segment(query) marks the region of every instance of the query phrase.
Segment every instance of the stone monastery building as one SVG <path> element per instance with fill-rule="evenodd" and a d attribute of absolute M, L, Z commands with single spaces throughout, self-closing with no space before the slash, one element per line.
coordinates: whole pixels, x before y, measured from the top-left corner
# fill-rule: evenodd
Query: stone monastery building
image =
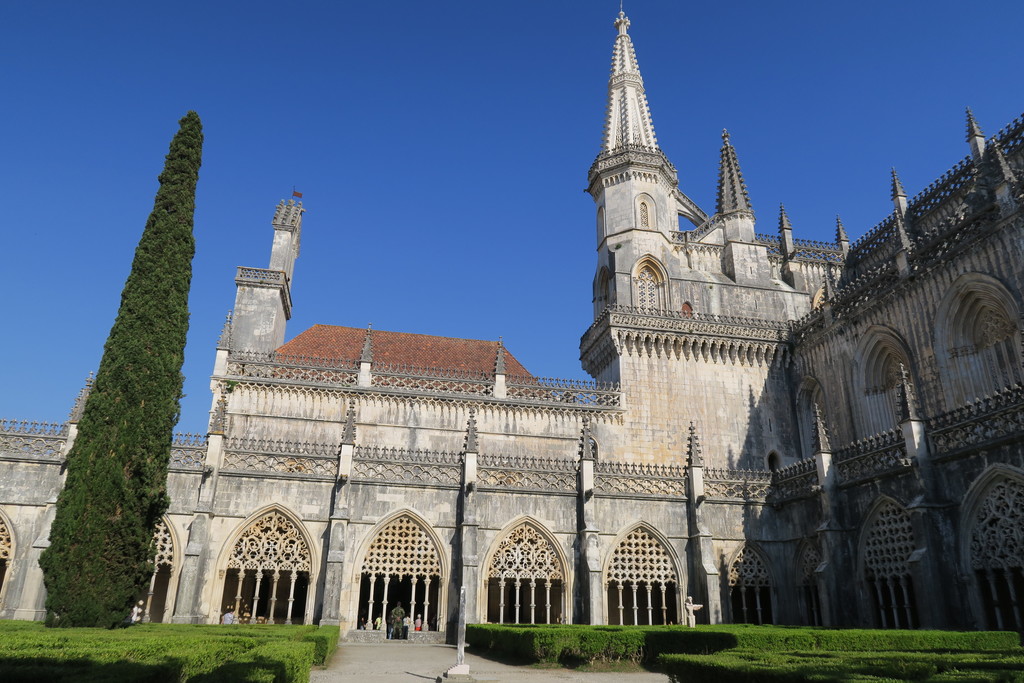
<path fill-rule="evenodd" d="M 686 595 L 703 605 L 699 621 L 1024 630 L 1024 372 L 1021 356 L 1024 285 L 1024 118 L 987 138 L 968 111 L 966 156 L 912 199 L 892 173 L 893 213 L 853 243 L 839 223 L 834 244 L 797 239 L 783 209 L 776 232 L 757 233 L 735 146 L 723 135 L 716 211 L 707 214 L 680 189 L 675 169 L 658 145 L 625 15 L 618 14 L 603 144 L 587 175 L 595 205 L 596 245 L 592 325 L 581 335 L 581 363 L 594 382 L 551 380 L 533 376 L 502 343 L 317 324 L 285 342 L 302 227 L 302 204 L 284 201 L 275 209 L 269 268 L 238 268 L 235 308 L 216 349 L 209 434 L 175 439 L 168 483 L 172 504 L 157 532 L 157 557 L 146 609 L 151 620 L 213 624 L 230 605 L 242 619 L 329 624 L 351 629 L 401 604 L 434 634 L 453 631 L 460 588 L 466 587 L 468 622 L 679 624 Z M 82 399 L 64 424 L 0 422 L 0 618 L 39 619 L 45 612 L 38 558 L 46 544 L 66 451 L 74 436 Z"/>

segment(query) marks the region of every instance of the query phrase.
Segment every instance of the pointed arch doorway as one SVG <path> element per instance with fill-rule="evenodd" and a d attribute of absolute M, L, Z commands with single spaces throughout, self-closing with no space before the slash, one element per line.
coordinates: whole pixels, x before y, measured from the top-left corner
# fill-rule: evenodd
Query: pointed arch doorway
<path fill-rule="evenodd" d="M 357 623 L 369 622 L 369 628 L 373 629 L 379 617 L 381 630 L 385 630 L 388 614 L 399 606 L 414 620 L 420 619 L 422 631 L 444 630 L 444 586 L 445 574 L 437 544 L 424 525 L 408 514 L 401 514 L 385 524 L 376 532 L 365 554 L 361 567 Z"/>
<path fill-rule="evenodd" d="M 312 563 L 309 546 L 299 526 L 281 511 L 270 510 L 246 524 L 234 543 L 228 559 L 223 593 L 221 602 L 224 610 L 233 609 L 239 623 L 306 623 L 307 601 Z"/>

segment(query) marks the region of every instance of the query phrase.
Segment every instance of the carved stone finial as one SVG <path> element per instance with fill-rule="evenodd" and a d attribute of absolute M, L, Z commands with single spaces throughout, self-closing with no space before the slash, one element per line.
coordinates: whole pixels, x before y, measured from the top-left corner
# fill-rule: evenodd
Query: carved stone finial
<path fill-rule="evenodd" d="M 966 107 L 966 122 L 967 128 L 966 141 L 971 142 L 972 138 L 980 138 L 984 139 L 984 135 L 979 126 L 970 107 Z"/>
<path fill-rule="evenodd" d="M 304 210 L 301 202 L 296 202 L 293 198 L 286 201 L 282 199 L 276 207 L 275 213 L 272 223 L 275 229 L 284 230 L 293 230 L 299 227 L 301 223 L 301 216 Z"/>
<path fill-rule="evenodd" d="M 478 453 L 476 412 L 475 408 L 470 408 L 467 426 L 467 431 L 464 451 L 468 453 Z"/>
<path fill-rule="evenodd" d="M 222 328 L 221 334 L 218 341 L 218 348 L 229 350 L 231 349 L 232 334 L 232 318 L 233 312 L 229 310 L 226 316 L 225 322 Z"/>
<path fill-rule="evenodd" d="M 837 213 L 836 220 L 836 239 L 838 243 L 848 242 L 849 241 L 847 233 L 840 217 Z"/>
<path fill-rule="evenodd" d="M 899 370 L 900 378 L 896 386 L 896 399 L 897 421 L 901 423 L 908 420 L 918 420 L 919 416 L 916 404 L 916 399 L 908 370 L 902 362 L 899 365 Z"/>
<path fill-rule="evenodd" d="M 735 149 L 731 143 L 729 134 L 727 130 L 723 130 L 723 143 L 721 151 L 717 198 L 717 212 L 721 214 L 735 212 L 752 212 L 749 197 L 739 164 Z"/>
<path fill-rule="evenodd" d="M 830 451 L 830 443 L 828 431 L 820 407 L 817 403 L 813 403 L 813 413 L 812 446 L 815 453 Z"/>
<path fill-rule="evenodd" d="M 209 430 L 209 434 L 217 434 L 224 435 L 227 425 L 227 395 L 222 392 L 219 396 L 212 415 Z"/>
<path fill-rule="evenodd" d="M 356 426 L 355 421 L 356 415 L 354 399 L 350 399 L 346 413 L 341 444 L 354 445 L 356 437 Z"/>
<path fill-rule="evenodd" d="M 690 466 L 703 466 L 704 464 L 702 453 L 702 449 L 694 422 L 691 421 L 689 427 L 689 433 L 687 441 L 687 464 Z"/>
<path fill-rule="evenodd" d="M 581 440 L 580 451 L 580 458 L 583 460 L 593 460 L 597 458 L 594 451 L 594 444 L 591 431 L 591 421 L 589 416 L 584 416 L 582 420 Z"/>
<path fill-rule="evenodd" d="M 626 35 L 631 22 L 620 7 L 620 11 L 614 25 L 620 35 Z"/>
<path fill-rule="evenodd" d="M 85 404 L 91 392 L 94 382 L 94 373 L 90 371 L 86 379 L 83 387 L 77 396 L 74 403 L 68 419 L 68 423 L 76 423 L 80 421 L 84 410 Z"/>
<path fill-rule="evenodd" d="M 372 324 L 368 324 L 360 357 L 360 363 L 372 363 L 373 359 L 372 338 Z"/>
<path fill-rule="evenodd" d="M 502 338 L 499 337 L 496 354 L 495 369 L 495 375 L 502 375 L 506 374 L 505 350 L 503 344 Z"/>
<path fill-rule="evenodd" d="M 787 231 L 791 233 L 793 229 L 785 209 L 784 204 L 780 203 L 779 228 L 780 234 Z"/>
<path fill-rule="evenodd" d="M 894 167 L 891 170 L 891 198 L 895 200 L 899 197 L 906 198 L 906 193 Z"/>

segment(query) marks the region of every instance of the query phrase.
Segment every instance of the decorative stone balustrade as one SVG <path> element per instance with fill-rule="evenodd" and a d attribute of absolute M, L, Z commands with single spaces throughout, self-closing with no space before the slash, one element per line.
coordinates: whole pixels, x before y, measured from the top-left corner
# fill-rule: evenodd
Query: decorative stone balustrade
<path fill-rule="evenodd" d="M 857 441 L 836 451 L 834 455 L 834 459 L 841 485 L 853 483 L 909 467 L 911 463 L 907 457 L 905 441 L 901 430 L 897 428 L 892 430 Z"/>
<path fill-rule="evenodd" d="M 704 485 L 706 499 L 712 499 L 729 500 L 751 502 L 765 502 L 771 485 L 771 473 L 766 471 L 725 469 L 717 468 L 706 468 L 704 473 L 705 479 Z"/>
<path fill-rule="evenodd" d="M 954 454 L 962 450 L 998 441 L 1007 437 L 1017 437 L 1024 432 L 1024 385 L 1016 384 L 992 395 L 977 400 L 967 405 L 936 417 L 929 421 L 929 434 L 937 456 Z"/>
<path fill-rule="evenodd" d="M 536 458 L 521 456 L 480 454 L 478 461 L 478 483 L 481 488 L 502 489 L 513 489 L 548 492 L 577 492 L 577 460 L 568 458 Z"/>
<path fill-rule="evenodd" d="M 780 502 L 810 496 L 817 492 L 820 485 L 815 458 L 806 458 L 779 470 L 774 473 L 770 493 L 771 502 Z"/>
<path fill-rule="evenodd" d="M 172 469 L 200 470 L 204 469 L 207 449 L 207 440 L 205 436 L 192 433 L 176 433 L 172 439 L 171 456 L 169 466 Z"/>
<path fill-rule="evenodd" d="M 664 465 L 598 461 L 595 465 L 595 493 L 607 495 L 624 494 L 631 496 L 644 496 L 685 498 L 687 489 L 686 471 L 680 467 Z"/>
<path fill-rule="evenodd" d="M 356 446 L 353 455 L 352 480 L 357 481 L 374 481 L 403 484 L 415 484 L 457 487 L 461 486 L 463 457 L 462 453 L 424 450 L 412 450 L 372 446 Z"/>

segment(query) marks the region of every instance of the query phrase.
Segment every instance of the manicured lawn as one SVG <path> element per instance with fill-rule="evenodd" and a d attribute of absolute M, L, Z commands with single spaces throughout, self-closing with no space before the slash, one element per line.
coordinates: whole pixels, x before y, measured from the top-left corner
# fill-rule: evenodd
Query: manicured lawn
<path fill-rule="evenodd" d="M 557 662 L 574 666 L 626 661 L 664 670 L 677 683 L 740 681 L 761 682 L 834 681 L 992 681 L 1024 683 L 1024 655 L 1019 634 L 1011 632 L 977 632 L 828 629 L 765 626 L 723 625 L 696 627 L 544 626 L 468 625 L 467 638 L 476 651 L 528 662 Z"/>
<path fill-rule="evenodd" d="M 96 683 L 132 681 L 161 682 L 200 682 L 261 681 L 281 683 L 307 683 L 312 664 L 322 664 L 336 647 L 339 631 L 335 627 L 254 625 L 223 626 L 146 624 L 123 629 L 48 629 L 38 622 L 0 621 L 0 680 L 5 683 L 67 681 Z"/>

